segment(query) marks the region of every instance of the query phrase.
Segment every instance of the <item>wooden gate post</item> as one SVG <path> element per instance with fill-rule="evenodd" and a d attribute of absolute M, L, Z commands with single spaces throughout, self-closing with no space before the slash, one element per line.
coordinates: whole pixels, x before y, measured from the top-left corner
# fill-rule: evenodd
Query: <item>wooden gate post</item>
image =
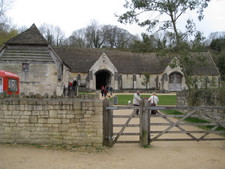
<path fill-rule="evenodd" d="M 150 132 L 149 115 L 149 109 L 148 111 L 149 104 L 147 100 L 145 99 L 143 100 L 142 101 L 140 105 L 140 145 L 143 146 L 148 146 L 150 142 Z"/>
<path fill-rule="evenodd" d="M 114 146 L 113 145 L 113 115 L 112 110 L 107 110 L 106 108 L 110 106 L 110 103 L 108 99 L 104 99 L 103 102 L 103 145 L 110 147 Z"/>

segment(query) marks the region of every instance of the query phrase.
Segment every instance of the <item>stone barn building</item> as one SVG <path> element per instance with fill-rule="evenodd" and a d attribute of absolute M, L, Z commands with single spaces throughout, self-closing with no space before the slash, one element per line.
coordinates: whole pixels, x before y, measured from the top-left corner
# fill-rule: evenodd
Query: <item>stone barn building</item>
<path fill-rule="evenodd" d="M 171 59 L 157 56 L 155 53 L 136 53 L 119 51 L 115 50 L 78 48 L 65 47 L 55 49 L 58 54 L 71 68 L 71 76 L 77 78 L 80 83 L 80 86 L 89 90 L 99 90 L 103 84 L 113 87 L 114 90 L 119 91 L 129 90 L 133 91 L 138 89 L 143 90 L 156 90 L 168 92 L 173 91 L 178 91 L 186 89 L 186 85 L 184 75 L 180 67 L 170 67 Z M 205 87 L 205 82 L 207 78 L 207 87 L 218 87 L 220 75 L 217 68 L 214 63 L 213 59 L 209 53 L 202 53 L 198 55 L 204 56 L 204 64 L 200 64 L 192 65 L 192 78 L 194 82 L 196 78 L 196 83 L 198 88 Z"/>
<path fill-rule="evenodd" d="M 82 48 L 64 47 L 52 48 L 44 38 L 34 24 L 30 28 L 6 42 L 0 49 L 0 70 L 5 70 L 15 73 L 20 76 L 20 84 L 21 92 L 27 94 L 31 93 L 44 95 L 46 93 L 51 94 L 62 95 L 64 87 L 75 78 L 82 90 L 91 91 L 99 90 L 103 84 L 105 86 L 107 85 L 112 87 L 116 91 L 152 90 L 165 91 L 165 92 L 185 90 L 186 86 L 184 75 L 180 67 L 171 67 L 171 60 L 167 58 L 159 57 L 154 53 L 134 53 L 115 50 Z M 198 88 L 204 87 L 218 87 L 220 75 L 209 53 L 199 54 L 204 56 L 204 64 L 198 65 L 192 65 L 192 78 Z"/>
<path fill-rule="evenodd" d="M 56 94 L 57 95 L 63 95 L 63 87 L 68 83 L 69 73 L 69 68 L 62 60 L 48 43 L 45 39 L 41 34 L 35 25 L 33 24 L 30 28 L 6 42 L 0 49 L 0 70 L 10 71 L 20 76 L 20 91 L 26 95 L 30 93 L 43 95 L 46 93 L 50 95 Z"/>

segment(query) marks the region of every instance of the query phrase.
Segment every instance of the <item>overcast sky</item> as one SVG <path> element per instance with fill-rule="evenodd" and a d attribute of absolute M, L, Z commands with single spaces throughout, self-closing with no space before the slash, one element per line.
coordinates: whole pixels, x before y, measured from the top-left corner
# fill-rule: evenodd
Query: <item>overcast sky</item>
<path fill-rule="evenodd" d="M 26 26 L 28 29 L 34 22 L 38 28 L 43 23 L 60 27 L 67 37 L 72 34 L 73 31 L 90 25 L 92 20 L 96 20 L 98 24 L 103 25 L 107 24 L 116 25 L 121 28 L 128 30 L 131 34 L 140 34 L 145 30 L 139 27 L 135 24 L 130 25 L 130 24 L 125 25 L 118 22 L 114 14 L 123 14 L 126 10 L 123 6 L 126 0 L 15 0 L 11 7 L 7 12 L 7 16 L 12 19 L 12 23 L 17 25 L 19 27 Z M 211 0 L 208 8 L 204 12 L 205 16 L 204 20 L 200 22 L 195 21 L 197 29 L 204 33 L 204 36 L 208 37 L 211 32 L 221 31 L 225 31 L 225 0 Z M 195 16 L 189 13 L 186 15 L 193 17 Z M 179 23 L 182 25 L 182 21 Z"/>

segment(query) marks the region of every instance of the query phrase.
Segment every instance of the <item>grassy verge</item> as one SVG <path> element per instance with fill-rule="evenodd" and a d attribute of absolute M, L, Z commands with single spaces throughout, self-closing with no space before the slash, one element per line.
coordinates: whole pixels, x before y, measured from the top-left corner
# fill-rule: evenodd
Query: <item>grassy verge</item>
<path fill-rule="evenodd" d="M 210 121 L 194 117 L 189 117 L 184 120 L 184 121 L 188 123 L 199 123 L 199 126 L 196 127 L 198 127 L 205 130 L 210 130 L 215 126 L 209 125 L 204 126 L 200 124 L 203 123 L 210 123 Z M 163 110 L 162 112 L 168 115 L 183 115 L 185 114 L 176 110 Z M 218 131 L 225 131 L 225 128 L 223 127 L 219 127 L 215 130 Z M 225 132 L 224 134 L 220 134 L 220 135 L 225 136 Z M 180 118 L 179 116 L 178 119 Z"/>
<path fill-rule="evenodd" d="M 176 105 L 176 95 L 158 95 L 159 101 L 158 105 Z M 129 100 L 132 102 L 133 98 L 133 95 L 116 95 L 116 96 L 118 99 L 118 105 L 127 105 Z M 149 95 L 141 95 L 141 98 L 145 98 L 147 99 L 151 96 Z M 111 101 L 113 101 L 113 98 L 110 98 Z"/>
<path fill-rule="evenodd" d="M 101 145 L 97 146 L 91 145 L 85 145 L 81 146 L 77 145 L 67 145 L 61 144 L 57 145 L 45 144 L 0 144 L 0 146 L 8 146 L 12 147 L 13 146 L 17 147 L 22 146 L 31 148 L 42 149 L 51 150 L 64 151 L 77 152 L 94 153 L 98 153 L 108 151 L 108 147 L 103 146 Z"/>

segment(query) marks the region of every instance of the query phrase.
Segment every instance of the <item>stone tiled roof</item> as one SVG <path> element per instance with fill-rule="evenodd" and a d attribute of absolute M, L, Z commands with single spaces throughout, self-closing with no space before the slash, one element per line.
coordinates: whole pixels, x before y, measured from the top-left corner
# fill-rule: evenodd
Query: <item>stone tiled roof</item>
<path fill-rule="evenodd" d="M 54 61 L 50 53 L 48 42 L 45 39 L 41 34 L 37 28 L 35 24 L 33 24 L 30 28 L 14 37 L 5 43 L 3 47 L 0 50 L 0 62 L 31 62 L 50 63 L 54 63 Z"/>
<path fill-rule="evenodd" d="M 62 48 L 54 48 L 54 49 L 58 55 L 62 58 L 62 60 L 70 66 L 72 72 L 88 72 L 89 70 L 94 64 L 100 56 L 104 53 L 106 54 L 117 69 L 119 73 L 137 74 L 140 73 L 150 73 L 155 74 L 162 73 L 165 69 L 168 64 L 168 60 L 162 60 L 155 55 L 157 54 L 151 53 L 146 54 L 138 53 L 126 52 L 115 50 L 100 49 L 80 48 L 64 47 L 60 47 Z"/>
<path fill-rule="evenodd" d="M 35 24 L 33 24 L 30 28 L 20 34 L 19 34 L 5 43 L 7 45 L 48 45 L 48 43 L 46 39 L 42 36 L 40 32 L 37 28 Z"/>
<path fill-rule="evenodd" d="M 193 53 L 190 57 L 193 61 L 193 63 L 188 65 L 188 69 L 191 70 L 191 74 L 196 75 L 209 75 L 216 76 L 220 75 L 219 71 L 215 64 L 215 63 L 212 58 L 211 54 L 209 52 L 205 52 L 203 53 Z"/>
<path fill-rule="evenodd" d="M 22 45 L 24 46 L 10 45 L 6 45 L 3 51 L 1 52 L 0 50 L 0 62 L 30 62 L 54 63 L 54 61 L 51 56 L 49 52 L 48 46 L 37 46 L 39 47 L 33 46 L 28 46 Z"/>
<path fill-rule="evenodd" d="M 119 73 L 135 74 L 146 73 L 155 74 L 159 74 L 163 73 L 165 69 L 170 63 L 170 59 L 163 57 L 158 56 L 154 53 L 137 53 L 120 51 L 116 50 L 98 49 L 83 48 L 63 47 L 58 48 L 54 48 L 54 49 L 64 62 L 70 66 L 72 72 L 87 73 L 101 55 L 104 53 L 107 55 L 117 69 Z M 219 74 L 218 70 L 213 61 L 209 53 L 202 53 L 201 55 L 205 57 L 205 64 L 200 64 L 196 62 L 193 66 L 192 74 L 197 75 L 209 75 L 218 76 Z"/>

